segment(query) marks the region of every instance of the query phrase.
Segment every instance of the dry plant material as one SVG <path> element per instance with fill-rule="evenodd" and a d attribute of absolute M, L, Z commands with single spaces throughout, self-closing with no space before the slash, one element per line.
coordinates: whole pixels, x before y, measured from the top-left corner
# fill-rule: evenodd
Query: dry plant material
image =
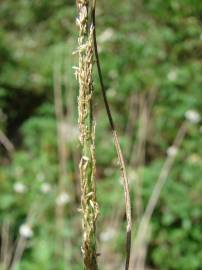
<path fill-rule="evenodd" d="M 152 217 L 154 211 L 156 207 L 160 197 L 163 187 L 164 187 L 176 158 L 176 153 L 175 153 L 182 143 L 187 131 L 187 125 L 184 121 L 179 129 L 175 139 L 171 148 L 174 149 L 172 154 L 167 157 L 160 172 L 159 176 L 155 185 L 152 192 L 145 210 L 143 214 L 139 225 L 134 243 L 133 251 L 135 251 L 131 260 L 130 270 L 136 269 L 141 270 L 145 269 L 145 261 L 149 239 L 149 227 Z"/>
<path fill-rule="evenodd" d="M 96 31 L 95 8 L 96 10 L 96 0 L 93 0 L 92 8 L 91 12 L 93 25 L 93 40 L 95 55 L 98 73 L 99 78 L 101 87 L 101 89 L 107 114 L 112 132 L 113 137 L 116 150 L 120 168 L 123 184 L 124 188 L 125 202 L 126 212 L 127 222 L 127 226 L 126 247 L 126 259 L 125 270 L 129 268 L 130 255 L 131 243 L 131 229 L 132 225 L 131 216 L 131 206 L 129 188 L 128 180 L 126 170 L 125 163 L 120 145 L 114 122 L 112 116 L 107 98 L 103 79 L 100 62 L 97 46 Z"/>
<path fill-rule="evenodd" d="M 96 200 L 95 179 L 95 124 L 93 123 L 92 112 L 92 98 L 93 86 L 92 82 L 93 60 L 93 26 L 89 24 L 88 15 L 89 1 L 85 0 L 77 0 L 78 13 L 78 17 L 76 21 L 79 28 L 78 48 L 79 62 L 79 66 L 76 70 L 76 76 L 79 82 L 78 112 L 79 114 L 78 118 L 80 133 L 80 140 L 82 151 L 82 155 L 80 163 L 81 194 L 81 204 L 83 220 L 82 219 L 83 233 L 83 241 L 82 250 L 84 262 L 84 269 L 93 270 L 97 270 L 96 237 L 96 227 L 95 225 L 98 212 L 98 208 Z"/>
<path fill-rule="evenodd" d="M 10 155 L 11 156 L 15 149 L 14 150 L 14 146 L 7 136 L 4 134 L 2 130 L 0 130 L 0 144 L 2 144 L 8 152 Z"/>
<path fill-rule="evenodd" d="M 81 202 L 83 217 L 83 244 L 82 249 L 84 260 L 85 269 L 97 269 L 96 250 L 95 226 L 98 210 L 96 199 L 95 182 L 95 124 L 93 123 L 92 102 L 92 96 L 93 86 L 92 82 L 93 60 L 93 51 L 95 55 L 102 93 L 109 121 L 111 128 L 118 159 L 124 188 L 127 223 L 126 257 L 125 270 L 127 270 L 129 266 L 131 241 L 131 207 L 128 181 L 124 159 L 110 109 L 105 91 L 105 90 L 97 47 L 95 23 L 95 13 L 96 1 L 92 0 L 91 17 L 89 21 L 89 1 L 85 0 L 77 0 L 77 4 L 79 15 L 77 19 L 77 24 L 79 27 L 78 49 L 77 53 L 79 54 L 79 66 L 76 70 L 76 76 L 79 82 L 79 92 L 78 105 L 79 117 L 80 139 L 82 150 L 82 157 L 80 163 L 81 193 Z"/>
<path fill-rule="evenodd" d="M 61 63 L 56 62 L 54 66 L 53 74 L 54 88 L 54 101 L 55 111 L 57 130 L 57 146 L 58 150 L 59 170 L 59 175 L 57 196 L 59 196 L 65 192 L 65 183 L 67 179 L 67 173 L 66 166 L 68 155 L 66 147 L 66 139 L 65 135 L 63 131 L 63 126 L 65 122 L 65 118 L 63 109 L 62 100 L 62 84 Z M 56 215 L 57 238 L 56 252 L 56 256 L 63 256 L 64 244 L 63 236 L 64 228 L 64 204 L 56 203 L 55 215 Z"/>

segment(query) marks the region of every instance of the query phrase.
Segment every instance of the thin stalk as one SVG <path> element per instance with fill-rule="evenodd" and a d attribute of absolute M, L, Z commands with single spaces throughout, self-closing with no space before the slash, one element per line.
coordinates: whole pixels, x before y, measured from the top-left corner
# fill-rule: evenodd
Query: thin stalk
<path fill-rule="evenodd" d="M 1 230 L 1 242 L 0 259 L 0 270 L 2 265 L 3 269 L 9 269 L 9 266 L 11 261 L 13 249 L 12 246 L 11 237 L 11 233 L 10 222 L 7 220 L 3 220 L 3 222 Z"/>
<path fill-rule="evenodd" d="M 97 46 L 96 31 L 95 8 L 96 10 L 96 0 L 93 0 L 92 11 L 93 33 L 93 37 L 94 49 L 97 67 L 99 79 L 100 80 L 101 90 L 104 101 L 105 106 L 111 129 L 118 158 L 121 173 L 123 182 L 125 199 L 126 212 L 127 220 L 127 226 L 126 247 L 126 259 L 125 270 L 129 268 L 130 255 L 131 243 L 131 229 L 132 225 L 131 218 L 131 206 L 129 188 L 128 180 L 126 170 L 125 163 L 117 134 L 112 116 L 107 98 L 104 84 L 103 79 L 100 62 L 98 50 Z"/>
<path fill-rule="evenodd" d="M 144 268 L 144 262 L 141 260 L 144 260 L 146 256 L 147 246 L 149 241 L 148 240 L 148 235 L 149 225 L 151 221 L 153 213 L 159 200 L 163 187 L 164 187 L 175 160 L 176 159 L 176 155 L 172 155 L 167 157 L 164 163 L 159 176 L 156 182 L 151 195 L 149 199 L 148 203 L 141 219 L 141 221 L 137 231 L 136 239 L 135 240 L 134 249 L 136 252 L 133 257 L 131 261 L 131 265 L 130 269 L 132 270 L 135 269 L 139 270 L 141 269 L 135 266 L 137 260 Z M 187 131 L 187 126 L 185 121 L 181 126 L 179 130 L 173 143 L 173 145 L 177 150 L 181 145 L 182 143 Z"/>
<path fill-rule="evenodd" d="M 8 152 L 10 156 L 11 156 L 15 149 L 14 150 L 14 145 L 12 143 L 8 138 L 3 132 L 4 131 L 0 130 L 0 144 L 2 144 Z"/>
<path fill-rule="evenodd" d="M 76 76 L 79 82 L 78 112 L 78 120 L 80 132 L 80 139 L 82 155 L 79 167 L 80 167 L 81 193 L 82 227 L 83 225 L 83 241 L 82 250 L 84 262 L 84 270 L 97 270 L 98 268 L 97 264 L 96 241 L 96 220 L 98 212 L 98 208 L 96 200 L 95 173 L 95 125 L 93 121 L 92 102 L 93 83 L 92 82 L 93 60 L 93 28 L 89 21 L 88 16 L 89 0 L 77 0 L 78 12 L 77 24 L 79 27 L 78 50 L 79 58 L 79 66 L 76 71 Z"/>
<path fill-rule="evenodd" d="M 66 166 L 67 160 L 68 155 L 66 147 L 66 140 L 63 126 L 66 124 L 65 119 L 66 121 L 64 114 L 62 100 L 62 80 L 61 63 L 55 63 L 53 72 L 54 90 L 54 101 L 56 121 L 57 131 L 57 142 L 59 165 L 59 170 L 58 191 L 58 195 L 63 194 L 61 193 L 65 191 L 65 183 L 67 180 L 67 170 Z M 56 257 L 61 256 L 63 255 L 64 243 L 63 239 L 64 227 L 64 211 L 65 209 L 63 204 L 56 204 L 56 208 L 55 211 L 56 217 L 57 237 L 58 244 L 56 247 Z"/>

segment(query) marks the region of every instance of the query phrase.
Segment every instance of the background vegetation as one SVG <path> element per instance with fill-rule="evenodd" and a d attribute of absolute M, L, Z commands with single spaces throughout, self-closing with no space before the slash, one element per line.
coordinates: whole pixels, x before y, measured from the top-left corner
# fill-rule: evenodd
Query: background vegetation
<path fill-rule="evenodd" d="M 202 2 L 195 0 L 130 0 L 126 1 L 104 0 L 98 2 L 97 12 L 98 42 L 107 92 L 126 159 L 130 183 L 135 240 L 135 232 L 166 158 L 175 155 L 176 148 L 170 148 L 186 116 L 193 123 L 187 123 L 187 132 L 181 144 L 165 185 L 151 220 L 146 267 L 153 269 L 199 270 L 202 266 L 202 232 L 201 228 L 202 216 L 201 206 L 202 202 L 202 128 L 200 120 L 202 101 Z M 72 67 L 77 66 L 77 56 L 71 55 L 77 46 L 77 29 L 75 25 L 76 10 L 75 1 L 67 0 L 48 1 L 8 0 L 0 2 L 0 165 L 0 183 L 1 269 L 39 270 L 54 269 L 82 269 L 81 247 L 80 202 L 80 193 L 78 167 L 80 153 L 78 139 L 77 116 L 77 101 L 78 87 Z M 125 225 L 124 202 L 115 152 L 100 91 L 96 73 L 95 74 L 96 148 L 97 168 L 97 189 L 100 212 L 98 222 L 97 234 L 100 269 L 123 269 L 125 236 Z M 63 98 L 57 97 L 61 86 Z M 135 252 L 132 248 L 132 258 Z"/>

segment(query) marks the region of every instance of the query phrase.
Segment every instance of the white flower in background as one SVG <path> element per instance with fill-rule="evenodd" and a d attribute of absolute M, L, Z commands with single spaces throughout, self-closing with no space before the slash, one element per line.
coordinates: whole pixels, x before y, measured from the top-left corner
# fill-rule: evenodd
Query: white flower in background
<path fill-rule="evenodd" d="M 188 110 L 187 112 L 186 110 L 185 117 L 186 119 L 192 123 L 195 124 L 199 123 L 201 119 L 200 114 L 195 110 Z"/>
<path fill-rule="evenodd" d="M 23 172 L 23 168 L 18 166 L 17 168 L 16 166 L 15 173 L 17 177 L 18 177 L 22 176 Z"/>
<path fill-rule="evenodd" d="M 115 34 L 114 30 L 112 28 L 108 28 L 100 34 L 98 38 L 98 39 L 100 43 L 104 43 L 108 41 L 112 40 Z"/>
<path fill-rule="evenodd" d="M 19 232 L 22 237 L 27 238 L 31 238 L 33 236 L 33 232 L 30 225 L 28 224 L 22 224 L 19 229 Z"/>
<path fill-rule="evenodd" d="M 116 90 L 113 88 L 109 88 L 108 90 L 107 88 L 107 93 L 108 97 L 111 97 L 112 98 L 116 96 Z"/>
<path fill-rule="evenodd" d="M 59 194 L 56 199 L 56 204 L 59 205 L 64 205 L 70 202 L 70 197 L 68 193 L 64 192 L 63 192 Z"/>
<path fill-rule="evenodd" d="M 113 228 L 108 228 L 108 229 L 100 233 L 100 240 L 104 242 L 110 241 L 110 240 L 114 238 L 116 234 L 116 230 Z"/>
<path fill-rule="evenodd" d="M 172 70 L 168 73 L 167 78 L 168 80 L 173 82 L 176 81 L 177 77 L 177 70 Z"/>
<path fill-rule="evenodd" d="M 39 182 L 43 182 L 45 179 L 45 175 L 42 173 L 38 173 L 37 175 L 37 179 Z"/>
<path fill-rule="evenodd" d="M 23 183 L 19 182 L 18 182 L 14 184 L 13 188 L 16 193 L 25 193 L 26 191 L 26 187 Z"/>
<path fill-rule="evenodd" d="M 42 183 L 41 188 L 41 192 L 44 193 L 49 193 L 51 190 L 51 185 L 48 183 Z"/>
<path fill-rule="evenodd" d="M 167 150 L 167 155 L 171 157 L 177 156 L 176 155 L 178 151 L 178 148 L 175 146 L 170 146 Z"/>
<path fill-rule="evenodd" d="M 112 79 L 116 79 L 118 76 L 118 74 L 116 70 L 113 69 L 109 71 L 109 77 Z"/>
<path fill-rule="evenodd" d="M 69 143 L 73 142 L 78 139 L 79 134 L 79 130 L 77 126 L 67 123 L 63 121 L 64 122 L 60 122 L 60 127 L 63 138 L 65 138 L 66 142 Z"/>
<path fill-rule="evenodd" d="M 138 173 L 133 169 L 129 168 L 128 171 L 128 180 L 130 185 L 132 182 L 138 182 L 139 178 Z"/>
<path fill-rule="evenodd" d="M 199 155 L 195 153 L 191 154 L 188 158 L 188 161 L 193 164 L 201 163 L 200 162 L 201 160 Z"/>

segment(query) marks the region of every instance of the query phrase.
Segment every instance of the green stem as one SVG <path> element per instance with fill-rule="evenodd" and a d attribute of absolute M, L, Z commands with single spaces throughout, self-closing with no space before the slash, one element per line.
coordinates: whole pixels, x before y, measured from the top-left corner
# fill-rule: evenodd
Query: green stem
<path fill-rule="evenodd" d="M 79 82 L 79 88 L 78 107 L 79 119 L 78 119 L 80 131 L 80 139 L 82 155 L 80 163 L 81 196 L 81 204 L 83 219 L 82 218 L 83 234 L 83 243 L 82 248 L 84 263 L 84 270 L 97 270 L 98 268 L 97 264 L 96 241 L 96 220 L 98 212 L 98 208 L 96 200 L 95 173 L 95 125 L 93 122 L 92 102 L 93 87 L 92 80 L 93 58 L 93 28 L 88 29 L 88 8 L 89 2 L 86 0 L 79 0 L 77 3 L 79 13 L 79 17 L 77 19 L 77 23 L 79 27 L 79 36 L 78 41 L 79 45 L 78 49 L 79 59 L 79 67 L 76 74 Z"/>

